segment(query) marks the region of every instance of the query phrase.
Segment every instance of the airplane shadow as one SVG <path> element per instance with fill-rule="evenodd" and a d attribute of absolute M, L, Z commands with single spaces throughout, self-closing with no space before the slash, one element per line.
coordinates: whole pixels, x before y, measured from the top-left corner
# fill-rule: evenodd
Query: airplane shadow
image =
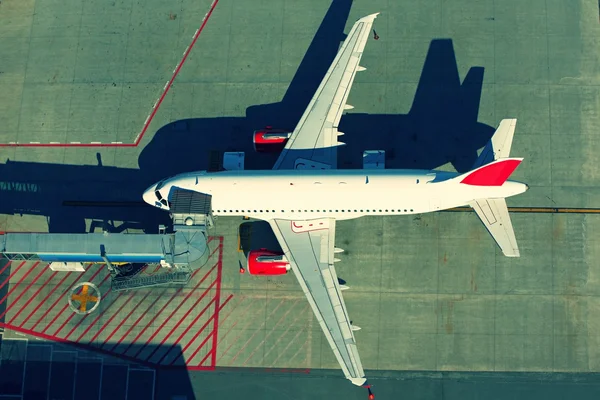
<path fill-rule="evenodd" d="M 193 118 L 175 121 L 160 128 L 138 158 L 139 169 L 120 168 L 103 166 L 101 160 L 94 166 L 84 166 L 8 161 L 0 166 L 0 214 L 30 214 L 47 216 L 50 232 L 85 232 L 85 218 L 100 221 L 106 226 L 106 221 L 128 221 L 128 227 L 140 228 L 147 232 L 156 232 L 159 224 L 169 225 L 168 214 L 141 203 L 141 193 L 151 184 L 165 177 L 196 170 L 212 169 L 212 154 L 228 151 L 244 151 L 246 169 L 271 169 L 278 155 L 253 152 L 252 131 L 267 126 L 291 129 L 296 125 L 337 53 L 352 3 L 348 0 L 333 0 L 299 67 L 282 100 L 278 103 L 254 105 L 247 108 L 245 117 Z M 467 170 L 474 164 L 478 149 L 482 148 L 494 132 L 493 128 L 477 121 L 484 71 L 484 67 L 472 67 L 461 84 L 451 39 L 433 39 L 430 44 L 411 109 L 404 115 L 349 113 L 342 117 L 339 128 L 347 145 L 339 148 L 338 168 L 362 168 L 362 150 L 386 150 L 386 168 L 432 169 L 450 162 L 460 173 Z"/>

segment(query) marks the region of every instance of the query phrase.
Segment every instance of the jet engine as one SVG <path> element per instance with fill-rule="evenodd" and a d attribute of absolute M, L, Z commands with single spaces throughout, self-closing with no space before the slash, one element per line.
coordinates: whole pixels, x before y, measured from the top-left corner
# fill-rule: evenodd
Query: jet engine
<path fill-rule="evenodd" d="M 284 254 L 280 252 L 271 251 L 266 249 L 261 249 L 259 250 L 253 250 L 249 252 L 247 259 L 247 270 L 249 274 L 256 275 L 282 275 L 287 273 L 290 268 L 290 266 Z"/>
<path fill-rule="evenodd" d="M 292 133 L 286 130 L 280 129 L 274 129 L 270 126 L 268 126 L 263 129 L 254 131 L 253 138 L 253 143 L 255 151 L 260 152 L 280 152 L 285 146 Z"/>

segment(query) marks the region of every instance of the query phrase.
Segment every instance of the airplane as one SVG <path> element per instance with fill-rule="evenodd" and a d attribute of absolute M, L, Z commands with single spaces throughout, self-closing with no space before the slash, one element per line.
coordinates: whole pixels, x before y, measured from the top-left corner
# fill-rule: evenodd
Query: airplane
<path fill-rule="evenodd" d="M 515 118 L 502 120 L 498 128 L 477 159 L 471 170 L 465 173 L 430 170 L 382 169 L 337 169 L 337 151 L 340 145 L 338 126 L 344 111 L 351 108 L 346 102 L 357 72 L 365 70 L 360 61 L 378 12 L 359 19 L 353 26 L 307 108 L 287 141 L 272 170 L 243 170 L 210 172 L 202 171 L 185 173 L 164 179 L 149 187 L 143 194 L 143 201 L 168 212 L 178 191 L 191 192 L 210 200 L 213 216 L 242 216 L 268 221 L 284 253 L 264 252 L 249 258 L 249 273 L 272 275 L 292 270 L 304 292 L 346 378 L 356 385 L 369 388 L 358 352 L 354 331 L 360 329 L 352 324 L 342 296 L 345 285 L 340 285 L 334 265 L 335 254 L 344 251 L 334 245 L 336 221 L 368 216 L 410 215 L 437 211 L 467 205 L 472 207 L 506 256 L 516 257 L 520 255 L 505 199 L 526 192 L 528 184 L 507 179 L 524 159 L 509 156 L 516 124 Z"/>

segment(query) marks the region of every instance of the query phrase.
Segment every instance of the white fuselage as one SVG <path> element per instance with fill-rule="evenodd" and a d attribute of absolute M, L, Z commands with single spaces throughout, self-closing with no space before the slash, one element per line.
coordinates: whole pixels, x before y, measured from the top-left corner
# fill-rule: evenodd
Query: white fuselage
<path fill-rule="evenodd" d="M 166 179 L 151 187 L 144 193 L 144 200 L 152 205 L 169 211 L 168 205 L 159 202 L 156 194 L 157 186 L 162 198 L 167 199 L 171 188 L 175 187 L 212 195 L 212 214 L 219 216 L 246 216 L 266 220 L 276 218 L 298 220 L 321 218 L 351 219 L 366 215 L 394 215 L 424 213 L 465 205 L 475 199 L 490 198 L 504 198 L 523 193 L 528 187 L 522 183 L 507 180 L 502 186 L 475 186 L 462 184 L 452 178 L 459 175 L 455 173 L 423 170 L 318 170 L 314 171 L 296 170 L 228 171 L 209 173 L 203 171 L 183 174 Z"/>

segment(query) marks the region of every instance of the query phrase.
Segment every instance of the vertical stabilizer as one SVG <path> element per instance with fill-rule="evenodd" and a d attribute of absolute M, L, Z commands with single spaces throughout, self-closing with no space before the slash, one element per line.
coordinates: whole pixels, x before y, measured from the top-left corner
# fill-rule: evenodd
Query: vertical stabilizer
<path fill-rule="evenodd" d="M 492 137 L 482 151 L 472 168 L 475 169 L 496 160 L 509 157 L 517 120 L 515 119 L 503 119 Z"/>

